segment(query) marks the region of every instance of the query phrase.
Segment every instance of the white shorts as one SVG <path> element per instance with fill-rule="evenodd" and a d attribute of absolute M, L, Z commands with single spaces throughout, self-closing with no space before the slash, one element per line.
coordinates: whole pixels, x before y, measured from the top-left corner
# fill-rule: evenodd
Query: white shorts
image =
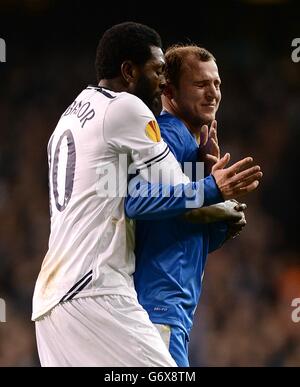
<path fill-rule="evenodd" d="M 147 313 L 134 298 L 117 295 L 102 295 L 104 296 L 88 297 L 75 299 L 59 304 L 48 313 L 36 321 L 36 331 L 37 343 L 41 366 L 82 366 L 123 367 L 176 367 L 176 363 L 172 358 L 158 331 L 151 322 Z"/>

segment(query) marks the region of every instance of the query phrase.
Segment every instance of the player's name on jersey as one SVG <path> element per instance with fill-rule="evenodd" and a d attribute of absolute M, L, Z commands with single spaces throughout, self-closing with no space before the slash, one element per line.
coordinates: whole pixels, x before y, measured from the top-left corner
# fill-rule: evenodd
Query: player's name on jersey
<path fill-rule="evenodd" d="M 75 100 L 67 109 L 63 114 L 62 116 L 76 115 L 78 119 L 79 119 L 81 123 L 81 127 L 83 128 L 87 121 L 92 120 L 95 115 L 95 111 L 92 107 L 91 109 L 91 104 L 92 103 L 88 102 L 83 103 L 82 101 L 77 101 Z"/>
<path fill-rule="evenodd" d="M 5 61 L 6 63 L 6 43 L 4 39 L 0 38 L 0 62 L 4 63 Z"/>

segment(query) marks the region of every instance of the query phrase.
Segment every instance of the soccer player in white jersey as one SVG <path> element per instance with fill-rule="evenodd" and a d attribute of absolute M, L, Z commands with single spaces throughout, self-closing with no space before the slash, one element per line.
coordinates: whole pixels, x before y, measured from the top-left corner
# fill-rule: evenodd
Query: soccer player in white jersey
<path fill-rule="evenodd" d="M 115 26 L 105 32 L 97 49 L 96 67 L 99 83 L 96 87 L 90 86 L 81 92 L 62 115 L 49 141 L 48 147 L 51 226 L 48 250 L 35 286 L 32 317 L 36 324 L 37 345 L 42 366 L 176 366 L 155 327 L 151 323 L 147 314 L 137 301 L 132 275 L 135 269 L 133 226 L 126 218 L 124 208 L 124 180 L 119 178 L 126 174 L 124 160 L 135 165 L 140 172 L 139 179 L 146 178 L 145 168 L 153 165 L 173 174 L 173 183 L 170 197 L 163 197 L 160 183 L 151 179 L 147 183 L 156 188 L 159 195 L 152 197 L 137 197 L 127 200 L 126 209 L 132 215 L 139 214 L 154 218 L 157 213 L 172 216 L 188 211 L 187 202 L 191 199 L 190 195 L 176 197 L 175 190 L 181 186 L 194 193 L 192 198 L 199 206 L 212 204 L 241 195 L 256 188 L 260 176 L 259 167 L 253 166 L 251 158 L 244 159 L 228 168 L 229 154 L 225 155 L 216 165 L 212 174 L 199 182 L 190 182 L 160 136 L 160 131 L 153 114 L 157 114 L 161 108 L 160 96 L 164 83 L 163 71 L 164 59 L 159 35 L 149 27 L 129 21 Z M 107 184 L 117 179 L 117 192 L 107 191 L 103 179 Z"/>

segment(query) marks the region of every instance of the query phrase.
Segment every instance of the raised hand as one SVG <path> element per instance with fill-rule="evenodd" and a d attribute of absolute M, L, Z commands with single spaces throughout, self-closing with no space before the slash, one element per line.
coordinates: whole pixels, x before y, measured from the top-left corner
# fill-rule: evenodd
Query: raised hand
<path fill-rule="evenodd" d="M 200 137 L 199 156 L 199 160 L 205 162 L 205 171 L 206 175 L 210 174 L 212 170 L 214 164 L 219 161 L 220 157 L 220 150 L 218 142 L 217 131 L 217 122 L 215 119 L 211 124 L 209 130 L 207 125 L 203 125 L 201 129 Z"/>
<path fill-rule="evenodd" d="M 231 166 L 227 168 L 225 168 L 229 162 L 230 158 L 230 154 L 226 153 L 212 168 L 212 174 L 216 181 L 216 183 L 222 194 L 224 200 L 235 199 L 244 195 L 256 189 L 259 184 L 259 181 L 263 175 L 258 165 L 252 166 L 254 160 L 250 157 L 245 158 L 237 162 Z"/>

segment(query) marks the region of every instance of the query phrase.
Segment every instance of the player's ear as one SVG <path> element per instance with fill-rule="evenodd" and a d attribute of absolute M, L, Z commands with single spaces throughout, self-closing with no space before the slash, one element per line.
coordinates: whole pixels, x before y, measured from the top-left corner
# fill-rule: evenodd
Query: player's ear
<path fill-rule="evenodd" d="M 136 67 L 131 60 L 125 60 L 121 65 L 121 73 L 123 78 L 127 84 L 134 82 L 136 75 Z"/>
<path fill-rule="evenodd" d="M 168 82 L 167 81 L 163 90 L 163 95 L 167 97 L 167 98 L 171 100 L 172 98 L 173 100 L 174 94 L 174 89 L 173 85 L 172 85 Z"/>

